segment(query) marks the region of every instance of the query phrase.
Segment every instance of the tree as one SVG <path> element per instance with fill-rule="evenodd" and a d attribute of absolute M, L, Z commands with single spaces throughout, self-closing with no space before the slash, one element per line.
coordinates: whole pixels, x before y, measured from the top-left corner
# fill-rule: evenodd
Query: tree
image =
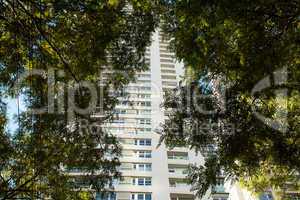
<path fill-rule="evenodd" d="M 5 106 L 1 104 L 0 131 L 1 166 L 0 171 L 0 199 L 28 198 L 33 199 L 48 197 L 52 199 L 82 199 L 87 198 L 88 194 L 82 193 L 83 186 L 88 187 L 88 192 L 101 191 L 112 186 L 113 180 L 120 177 L 118 170 L 121 149 L 115 137 L 101 128 L 102 125 L 112 119 L 112 110 L 123 86 L 134 79 L 135 72 L 147 69 L 144 58 L 145 48 L 150 44 L 150 37 L 158 22 L 155 1 L 117 0 L 98 0 L 84 1 L 52 0 L 32 1 L 6 0 L 0 2 L 0 69 L 1 99 L 5 96 L 22 96 L 27 108 L 26 112 L 19 113 L 17 119 L 18 129 L 16 133 L 7 133 L 4 128 L 6 123 Z M 82 170 L 86 175 L 76 176 L 71 176 L 69 172 L 76 169 Z M 100 118 L 93 117 L 96 105 L 101 108 Z M 97 102 L 89 109 L 90 103 L 96 95 Z M 36 108 L 46 108 L 38 113 Z M 79 112 L 80 108 L 87 112 Z M 37 112 L 27 112 L 33 109 Z M 112 88 L 117 92 L 111 93 Z"/>
<path fill-rule="evenodd" d="M 269 187 L 282 188 L 287 180 L 278 175 L 279 169 L 284 169 L 290 172 L 299 173 L 300 160 L 299 117 L 300 110 L 299 97 L 299 82 L 300 78 L 299 63 L 299 4 L 295 1 L 276 1 L 272 0 L 264 1 L 212 1 L 185 0 L 181 1 L 164 1 L 163 28 L 167 35 L 173 39 L 170 47 L 174 50 L 178 59 L 184 62 L 187 70 L 185 83 L 166 98 L 164 105 L 167 108 L 173 108 L 173 112 L 164 127 L 164 134 L 162 138 L 169 146 L 188 146 L 202 153 L 208 145 L 215 147 L 212 156 L 208 158 L 205 167 L 194 167 L 190 175 L 199 195 L 204 195 L 211 185 L 215 184 L 216 178 L 211 169 L 224 169 L 229 175 L 239 180 L 259 181 L 256 177 L 260 174 L 274 177 L 262 188 L 255 188 L 261 191 Z M 261 170 L 266 164 L 274 170 Z M 203 98 L 203 95 L 213 95 L 213 98 Z M 288 89 L 286 95 L 279 89 Z M 224 99 L 222 97 L 223 91 L 227 91 Z M 218 128 L 211 127 L 212 124 L 217 124 Z M 257 113 L 261 114 L 264 118 L 257 117 Z M 215 111 L 210 113 L 203 111 Z M 275 121 L 276 125 L 271 123 Z"/>

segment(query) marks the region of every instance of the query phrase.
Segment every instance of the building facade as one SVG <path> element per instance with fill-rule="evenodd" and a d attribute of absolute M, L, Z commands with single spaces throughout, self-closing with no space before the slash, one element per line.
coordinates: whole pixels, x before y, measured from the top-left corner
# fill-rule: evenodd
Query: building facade
<path fill-rule="evenodd" d="M 116 182 L 113 193 L 105 196 L 98 194 L 96 196 L 96 200 L 198 200 L 191 190 L 191 186 L 187 184 L 186 173 L 189 164 L 193 164 L 202 165 L 206 156 L 214 150 L 209 149 L 200 155 L 186 148 L 177 148 L 169 149 L 163 144 L 158 146 L 160 139 L 159 129 L 164 121 L 168 112 L 161 107 L 165 92 L 176 87 L 184 74 L 183 63 L 176 62 L 174 54 L 169 49 L 169 41 L 160 31 L 153 34 L 151 46 L 147 48 L 145 59 L 149 67 L 148 71 L 140 72 L 136 74 L 136 81 L 130 84 L 124 89 L 124 93 L 129 95 L 119 98 L 119 103 L 115 109 L 115 117 L 112 122 L 104 125 L 103 128 L 115 135 L 119 140 L 122 145 L 122 151 L 120 171 L 122 172 L 123 180 Z M 206 200 L 256 200 L 249 192 L 242 189 L 236 184 L 226 181 L 224 173 L 220 172 L 217 177 L 217 184 L 210 189 L 202 199 Z"/>
<path fill-rule="evenodd" d="M 190 200 L 195 199 L 186 180 L 186 169 L 190 163 L 198 163 L 203 161 L 202 157 L 184 148 L 167 149 L 163 144 L 158 147 L 160 136 L 156 131 L 165 118 L 165 111 L 160 107 L 163 100 L 163 95 L 166 90 L 174 88 L 178 85 L 180 78 L 183 74 L 183 68 L 182 64 L 175 62 L 174 55 L 168 48 L 168 42 L 161 33 L 157 32 L 153 35 L 153 42 L 146 52 L 146 61 L 150 66 L 148 71 L 137 73 L 135 82 L 128 85 L 125 89 L 126 97 L 121 97 L 118 104 L 115 109 L 116 115 L 114 121 L 104 126 L 104 128 L 114 134 L 119 140 L 122 145 L 122 153 L 120 170 L 124 179 L 115 184 L 114 194 L 106 197 L 97 196 L 97 199 L 118 200 Z"/>

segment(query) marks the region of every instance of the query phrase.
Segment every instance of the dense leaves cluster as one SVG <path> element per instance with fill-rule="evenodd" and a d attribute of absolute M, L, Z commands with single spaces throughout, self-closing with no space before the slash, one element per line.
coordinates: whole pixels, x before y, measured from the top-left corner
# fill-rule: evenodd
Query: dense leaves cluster
<path fill-rule="evenodd" d="M 1 153 L 0 184 L 0 199 L 24 198 L 81 199 L 88 195 L 82 195 L 81 190 L 99 191 L 112 186 L 113 180 L 119 178 L 121 174 L 116 170 L 119 165 L 120 147 L 115 137 L 100 128 L 103 123 L 111 118 L 111 111 L 117 101 L 116 94 L 110 93 L 112 86 L 116 92 L 133 79 L 135 72 L 148 69 L 143 58 L 146 48 L 150 43 L 150 37 L 157 24 L 156 1 L 146 1 L 142 2 L 134 0 L 93 0 L 89 1 L 49 0 L 34 1 L 6 0 L 0 2 L 0 72 L 1 98 L 5 96 L 21 96 L 26 105 L 27 109 L 46 107 L 45 111 L 40 114 L 28 112 L 20 113 L 17 122 L 19 126 L 16 133 L 6 133 L 4 128 L 6 121 L 4 109 L 0 116 L 0 145 Z M 92 118 L 93 109 L 86 113 L 73 113 L 70 102 L 81 108 L 88 106 L 94 92 L 82 86 L 83 81 L 87 81 L 97 89 L 96 95 L 103 111 L 100 118 Z M 69 99 L 71 89 L 76 86 L 80 86 L 75 94 L 74 101 Z M 68 172 L 79 170 L 86 175 L 72 177 Z M 106 81 L 101 83 L 101 89 L 99 82 L 104 72 L 111 70 L 115 73 L 106 73 Z M 80 125 L 84 119 L 85 125 L 95 124 L 92 129 L 83 129 Z M 38 70 L 42 70 L 47 76 L 33 75 Z M 26 74 L 30 74 L 22 82 L 18 79 Z M 53 80 L 48 78 L 53 74 Z"/>
<path fill-rule="evenodd" d="M 187 70 L 185 86 L 178 89 L 166 99 L 164 106 L 173 109 L 170 119 L 164 126 L 165 134 L 163 138 L 170 146 L 187 145 L 199 151 L 205 151 L 209 146 L 213 147 L 212 157 L 208 158 L 206 167 L 193 168 L 191 176 L 200 196 L 204 194 L 215 182 L 216 176 L 210 176 L 209 170 L 216 168 L 223 169 L 229 174 L 240 180 L 247 180 L 247 184 L 251 189 L 255 188 L 259 192 L 272 187 L 276 189 L 285 187 L 285 183 L 292 176 L 299 173 L 300 159 L 300 135 L 299 118 L 300 112 L 299 95 L 300 65 L 299 51 L 300 25 L 299 18 L 300 14 L 299 1 L 237 1 L 233 0 L 215 1 L 184 0 L 182 1 L 165 1 L 164 24 L 164 29 L 170 36 L 174 38 L 171 46 L 176 53 L 177 57 L 185 63 Z M 272 126 L 270 121 L 263 120 L 256 115 L 254 111 L 265 117 L 277 122 L 278 126 Z M 221 125 L 218 129 L 203 127 L 213 123 Z M 213 98 L 203 98 L 203 95 L 213 94 Z M 256 93 L 254 88 L 258 88 L 260 83 L 262 87 Z M 202 111 L 213 110 L 217 112 L 209 113 Z M 280 88 L 288 92 L 281 94 Z M 226 95 L 222 97 L 222 91 L 226 91 Z M 292 182 L 297 185 L 298 178 Z M 284 130 L 279 127 L 289 127 Z M 256 178 L 264 176 L 269 178 Z"/>
<path fill-rule="evenodd" d="M 165 107 L 173 109 L 169 120 L 165 122 L 163 140 L 170 146 L 187 146 L 207 154 L 208 158 L 204 166 L 194 166 L 190 171 L 191 180 L 201 197 L 216 181 L 216 173 L 221 169 L 238 180 L 247 180 L 243 184 L 253 190 L 262 191 L 269 187 L 282 188 L 287 181 L 297 184 L 298 180 L 295 175 L 299 172 L 300 160 L 299 117 L 300 109 L 299 96 L 300 64 L 299 51 L 299 2 L 292 0 L 285 1 L 269 0 L 259 1 L 213 0 L 209 1 L 199 0 L 156 1 L 152 0 L 91 0 L 87 1 L 51 0 L 6 0 L 0 2 L 0 85 L 1 89 L 0 110 L 0 171 L 0 199 L 11 199 L 19 197 L 30 198 L 75 199 L 92 198 L 86 194 L 80 193 L 82 184 L 89 187 L 90 191 L 102 190 L 112 184 L 112 180 L 120 176 L 116 168 L 119 164 L 120 148 L 115 138 L 100 128 L 102 124 L 111 118 L 111 110 L 117 102 L 116 97 L 119 93 L 111 94 L 111 88 L 117 91 L 133 79 L 135 72 L 147 69 L 144 58 L 145 49 L 150 43 L 150 37 L 162 17 L 162 29 L 172 38 L 171 46 L 179 59 L 186 64 L 186 78 L 180 87 L 166 96 Z M 21 113 L 18 117 L 18 131 L 13 134 L 6 133 L 5 126 L 7 122 L 5 104 L 2 103 L 3 96 L 22 95 L 28 109 L 45 107 L 51 111 L 43 114 Z M 93 118 L 93 109 L 86 113 L 74 113 L 68 97 L 74 86 L 79 87 L 78 91 L 74 93 L 74 102 L 78 107 L 85 108 L 95 93 L 82 86 L 83 81 L 88 81 L 97 88 L 96 96 L 102 100 L 97 102 L 104 112 L 97 118 Z M 28 73 L 34 73 L 43 69 L 49 77 L 30 75 L 20 83 L 17 79 Z M 78 181 L 65 172 L 79 169 L 86 172 L 85 176 L 77 176 Z M 91 129 L 84 129 L 79 125 L 81 121 L 97 124 Z M 278 123 L 275 128 L 270 122 L 257 117 L 254 111 Z M 102 74 L 106 75 L 105 81 L 101 82 Z M 253 93 L 253 88 L 263 89 Z M 52 72 L 54 79 L 48 80 Z M 259 88 L 259 82 L 266 88 Z M 203 95 L 212 95 L 204 99 Z"/>

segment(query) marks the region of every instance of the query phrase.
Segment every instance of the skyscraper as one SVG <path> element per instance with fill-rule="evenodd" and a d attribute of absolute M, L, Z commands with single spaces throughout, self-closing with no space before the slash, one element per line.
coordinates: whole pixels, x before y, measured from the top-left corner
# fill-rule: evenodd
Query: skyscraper
<path fill-rule="evenodd" d="M 125 92 L 129 94 L 128 98 L 124 97 L 119 98 L 120 102 L 115 109 L 116 116 L 113 122 L 105 125 L 106 129 L 118 137 L 123 149 L 122 153 L 120 170 L 124 178 L 115 185 L 115 195 L 110 195 L 105 199 L 132 200 L 190 200 L 195 198 L 186 180 L 186 171 L 188 164 L 201 161 L 200 156 L 198 159 L 195 153 L 184 148 L 167 149 L 163 144 L 157 148 L 161 136 L 155 131 L 165 119 L 165 111 L 160 107 L 163 100 L 163 95 L 166 90 L 174 88 L 178 85 L 181 75 L 183 75 L 183 68 L 182 64 L 175 62 L 174 55 L 168 48 L 169 42 L 161 33 L 157 32 L 153 34 L 153 42 L 146 52 L 146 61 L 149 65 L 149 70 L 144 72 L 137 73 L 137 79 L 135 83 L 131 83 L 125 88 Z M 98 199 L 104 198 L 99 196 Z"/>
<path fill-rule="evenodd" d="M 165 92 L 178 86 L 179 82 L 184 74 L 183 64 L 176 61 L 175 56 L 169 49 L 169 39 L 162 33 L 158 31 L 153 34 L 151 46 L 147 47 L 145 60 L 149 67 L 149 71 L 139 72 L 136 75 L 136 81 L 127 85 L 123 92 L 129 94 L 119 98 L 119 103 L 115 109 L 115 117 L 113 121 L 104 125 L 105 129 L 115 135 L 119 140 L 122 145 L 122 153 L 120 171 L 122 172 L 123 180 L 117 182 L 114 187 L 114 192 L 104 197 L 100 195 L 96 195 L 96 200 L 196 200 L 195 193 L 191 191 L 191 187 L 187 182 L 187 169 L 189 164 L 195 164 L 200 165 L 204 163 L 204 157 L 211 152 L 208 147 L 208 151 L 198 155 L 194 151 L 187 148 L 177 147 L 169 150 L 163 143 L 159 147 L 160 138 L 159 129 L 161 125 L 167 118 L 168 110 L 164 110 L 161 106 L 163 101 Z M 224 175 L 221 171 L 217 176 L 217 184 L 210 189 L 202 199 L 207 200 L 243 200 L 254 199 L 246 191 L 242 190 L 236 185 L 232 186 L 230 183 L 225 181 Z"/>

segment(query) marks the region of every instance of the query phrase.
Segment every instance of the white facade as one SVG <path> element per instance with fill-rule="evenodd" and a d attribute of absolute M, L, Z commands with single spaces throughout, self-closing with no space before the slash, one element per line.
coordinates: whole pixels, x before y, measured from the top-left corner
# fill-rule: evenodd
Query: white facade
<path fill-rule="evenodd" d="M 191 187 L 186 182 L 186 170 L 189 164 L 195 164 L 199 165 L 204 163 L 204 157 L 200 155 L 196 155 L 194 151 L 190 151 L 186 148 L 181 148 L 167 149 L 163 143 L 158 147 L 160 136 L 157 131 L 165 119 L 165 112 L 161 106 L 165 90 L 171 89 L 176 87 L 184 73 L 183 64 L 176 62 L 173 55 L 168 48 L 168 41 L 158 32 L 153 34 L 152 43 L 146 52 L 146 61 L 150 66 L 149 71 L 137 73 L 137 81 L 128 85 L 125 90 L 130 95 L 126 98 L 120 98 L 120 104 L 115 107 L 117 117 L 112 123 L 104 125 L 108 130 L 119 138 L 123 148 L 120 160 L 122 164 L 120 170 L 124 179 L 115 185 L 114 195 L 106 198 L 96 196 L 96 200 L 192 200 L 196 199 L 194 193 L 190 191 Z M 209 192 L 203 199 L 216 200 L 249 200 L 238 187 L 228 185 L 223 187 L 223 183 L 215 187 L 219 192 L 213 195 Z"/>
<path fill-rule="evenodd" d="M 104 125 L 108 130 L 117 136 L 122 144 L 123 154 L 120 160 L 122 164 L 120 169 L 124 179 L 115 185 L 116 197 L 106 199 L 129 200 L 193 200 L 194 196 L 186 182 L 186 178 L 185 170 L 189 164 L 195 162 L 199 163 L 203 161 L 202 157 L 198 157 L 192 152 L 184 148 L 167 149 L 164 144 L 158 147 L 160 135 L 155 131 L 164 120 L 164 110 L 160 107 L 163 99 L 164 90 L 175 88 L 178 84 L 181 75 L 183 75 L 183 65 L 175 62 L 173 53 L 168 50 L 168 42 L 163 40 L 162 36 L 157 31 L 153 36 L 153 40 L 152 45 L 146 50 L 146 61 L 150 63 L 150 71 L 142 72 L 137 74 L 137 81 L 128 85 L 125 91 L 129 93 L 129 100 L 124 98 L 120 98 L 120 104 L 116 106 L 117 118 L 112 123 Z"/>

